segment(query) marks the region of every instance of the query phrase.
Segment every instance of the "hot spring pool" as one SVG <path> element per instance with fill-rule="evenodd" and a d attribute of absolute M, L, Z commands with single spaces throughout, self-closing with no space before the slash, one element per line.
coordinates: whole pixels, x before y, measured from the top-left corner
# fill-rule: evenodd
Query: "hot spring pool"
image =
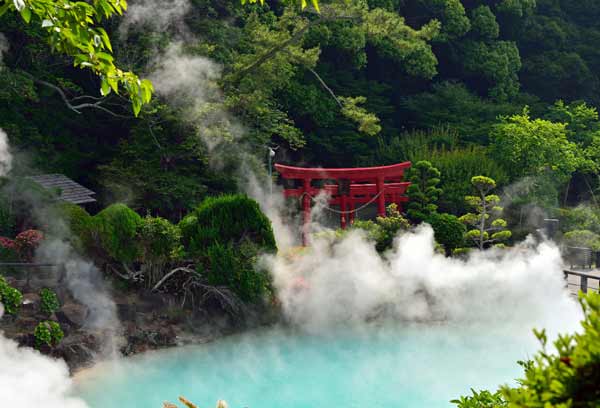
<path fill-rule="evenodd" d="M 180 394 L 203 407 L 212 407 L 218 399 L 225 399 L 231 408 L 279 408 L 366 407 L 373 408 L 407 407 L 422 408 L 451 407 L 449 400 L 469 392 L 470 388 L 494 388 L 522 375 L 516 361 L 531 356 L 536 349 L 532 334 L 498 330 L 492 331 L 478 327 L 463 328 L 444 325 L 429 325 L 391 326 L 387 325 L 348 329 L 329 330 L 327 334 L 310 334 L 279 329 L 268 329 L 227 338 L 206 345 L 185 347 L 158 352 L 132 358 L 115 365 L 96 368 L 78 380 L 77 388 L 80 396 L 88 402 L 91 408 L 161 408 L 164 401 L 175 402 Z"/>

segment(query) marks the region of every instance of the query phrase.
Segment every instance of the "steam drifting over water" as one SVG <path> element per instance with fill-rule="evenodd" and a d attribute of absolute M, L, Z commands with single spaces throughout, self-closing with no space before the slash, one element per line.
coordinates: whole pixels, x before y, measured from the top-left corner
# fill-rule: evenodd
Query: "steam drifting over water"
<path fill-rule="evenodd" d="M 7 339 L 0 335 L 0 401 L 2 407 L 32 408 L 36 407 L 55 408 L 85 408 L 89 406 L 82 400 L 72 396 L 72 381 L 69 377 L 69 371 L 64 361 L 51 359 L 32 349 L 26 348 L 18 348 L 15 342 Z"/>
<path fill-rule="evenodd" d="M 508 250 L 476 253 L 467 260 L 451 259 L 434 252 L 433 232 L 430 227 L 424 226 L 397 239 L 394 249 L 381 258 L 360 232 L 353 232 L 340 242 L 332 243 L 325 239 L 315 240 L 309 255 L 291 258 L 271 258 L 269 262 L 283 307 L 288 318 L 294 323 L 315 331 L 342 322 L 358 323 L 377 317 L 391 318 L 396 320 L 448 322 L 455 324 L 513 328 L 527 333 L 534 327 L 545 327 L 552 333 L 573 330 L 582 316 L 578 305 L 564 287 L 560 254 L 556 246 L 547 242 L 534 245 L 523 244 Z"/>

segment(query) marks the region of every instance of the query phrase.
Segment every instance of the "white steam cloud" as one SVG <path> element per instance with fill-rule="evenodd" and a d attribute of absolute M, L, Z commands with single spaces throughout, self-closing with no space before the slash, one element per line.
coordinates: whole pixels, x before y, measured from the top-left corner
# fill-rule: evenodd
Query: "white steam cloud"
<path fill-rule="evenodd" d="M 90 261 L 85 260 L 75 253 L 69 243 L 57 238 L 43 242 L 36 255 L 41 262 L 47 262 L 59 264 L 63 264 L 66 272 L 66 283 L 74 298 L 81 304 L 86 306 L 88 312 L 85 321 L 85 328 L 96 333 L 101 342 L 100 347 L 101 358 L 109 358 L 113 359 L 119 357 L 119 348 L 122 342 L 120 321 L 117 316 L 116 306 L 109 293 L 101 273 L 95 265 Z"/>
<path fill-rule="evenodd" d="M 205 104 L 222 99 L 221 94 L 216 82 L 221 77 L 221 67 L 210 59 L 200 56 L 193 56 L 185 53 L 183 42 L 174 42 L 167 47 L 164 53 L 158 55 L 150 65 L 150 71 L 149 78 L 152 82 L 158 94 L 165 97 L 179 106 L 185 106 L 193 110 L 201 108 Z"/>
<path fill-rule="evenodd" d="M 306 253 L 264 257 L 264 261 L 273 275 L 274 283 L 286 317 L 293 323 L 311 331 L 322 331 L 333 325 L 353 323 L 359 325 L 368 320 L 382 318 L 414 322 L 443 322 L 461 325 L 475 325 L 492 329 L 505 328 L 529 334 L 533 328 L 547 328 L 551 334 L 576 330 L 582 315 L 579 305 L 564 287 L 561 253 L 553 243 L 527 241 L 511 249 L 476 252 L 466 260 L 446 257 L 435 252 L 432 228 L 425 225 L 397 238 L 393 249 L 381 257 L 361 231 L 353 231 L 341 240 L 315 238 Z M 289 230 L 276 221 L 274 225 L 278 242 Z M 285 246 L 293 239 L 285 238 Z"/>
<path fill-rule="evenodd" d="M 7 134 L 0 128 L 0 177 L 4 177 L 8 175 L 8 174 L 12 168 L 13 157 L 10 151 Z M 0 42 L 1 44 L 1 37 Z"/>
<path fill-rule="evenodd" d="M 72 396 L 73 384 L 70 378 L 68 369 L 64 361 L 51 359 L 30 348 L 19 348 L 15 342 L 7 339 L 0 332 L 0 401 L 2 407 L 10 407 L 31 408 L 35 407 L 56 408 L 89 408 L 83 400 Z"/>
<path fill-rule="evenodd" d="M 122 37 L 126 37 L 131 29 L 135 27 L 141 27 L 151 28 L 152 31 L 161 33 L 170 30 L 174 30 L 183 34 L 187 32 L 187 28 L 185 27 L 184 18 L 189 12 L 191 5 L 188 0 L 137 0 L 129 2 L 128 9 L 119 27 L 119 32 Z"/>

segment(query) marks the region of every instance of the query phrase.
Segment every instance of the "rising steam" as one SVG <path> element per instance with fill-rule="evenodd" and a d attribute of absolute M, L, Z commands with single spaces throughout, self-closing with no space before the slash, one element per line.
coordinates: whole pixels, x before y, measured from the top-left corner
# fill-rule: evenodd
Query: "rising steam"
<path fill-rule="evenodd" d="M 51 359 L 30 348 L 19 348 L 14 341 L 6 339 L 0 333 L 0 400 L 3 407 L 31 408 L 35 407 L 56 408 L 89 408 L 83 400 L 72 396 L 72 381 L 69 377 L 69 371 L 64 361 Z"/>
<path fill-rule="evenodd" d="M 122 38 L 126 38 L 131 29 L 135 27 L 140 27 L 149 28 L 152 32 L 163 33 L 169 30 L 173 30 L 181 34 L 187 33 L 187 29 L 185 25 L 184 18 L 190 10 L 192 4 L 187 0 L 135 0 L 129 2 L 128 9 L 119 27 L 119 32 Z"/>
<path fill-rule="evenodd" d="M 10 151 L 7 134 L 0 128 L 0 177 L 6 177 L 12 168 L 13 157 Z M 0 45 L 2 39 L 0 37 Z M 1 56 L 1 49 L 0 54 Z"/>
<path fill-rule="evenodd" d="M 397 320 L 428 322 L 446 322 L 463 325 L 473 324 L 492 327 L 510 327 L 528 332 L 535 327 L 545 327 L 554 332 L 574 329 L 582 315 L 576 303 L 564 287 L 560 254 L 556 246 L 548 242 L 538 243 L 528 242 L 504 251 L 477 252 L 467 260 L 447 258 L 434 252 L 433 232 L 429 226 L 423 226 L 398 238 L 393 249 L 382 258 L 359 231 L 352 232 L 338 243 L 324 238 L 315 240 L 307 256 L 269 258 L 269 263 L 286 316 L 294 323 L 312 330 L 319 330 L 343 322 L 360 323 L 373 318 L 391 318 Z"/>

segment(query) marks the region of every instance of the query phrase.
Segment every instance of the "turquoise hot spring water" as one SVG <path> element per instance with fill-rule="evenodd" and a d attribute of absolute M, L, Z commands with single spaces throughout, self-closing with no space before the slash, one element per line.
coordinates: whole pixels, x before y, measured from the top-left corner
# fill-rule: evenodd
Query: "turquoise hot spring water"
<path fill-rule="evenodd" d="M 211 343 L 150 353 L 99 366 L 83 374 L 77 381 L 77 393 L 93 408 L 161 408 L 164 401 L 176 402 L 178 396 L 183 395 L 203 408 L 213 407 L 218 399 L 225 399 L 231 408 L 322 408 L 326 407 L 367 408 L 437 408 L 454 406 L 448 401 L 460 395 L 469 393 L 470 389 L 495 388 L 501 384 L 511 383 L 523 373 L 515 361 L 530 358 L 537 348 L 531 333 L 498 328 L 436 324 L 391 324 L 368 324 L 351 328 L 329 328 L 317 334 L 279 328 L 271 328 L 228 337 Z"/>

